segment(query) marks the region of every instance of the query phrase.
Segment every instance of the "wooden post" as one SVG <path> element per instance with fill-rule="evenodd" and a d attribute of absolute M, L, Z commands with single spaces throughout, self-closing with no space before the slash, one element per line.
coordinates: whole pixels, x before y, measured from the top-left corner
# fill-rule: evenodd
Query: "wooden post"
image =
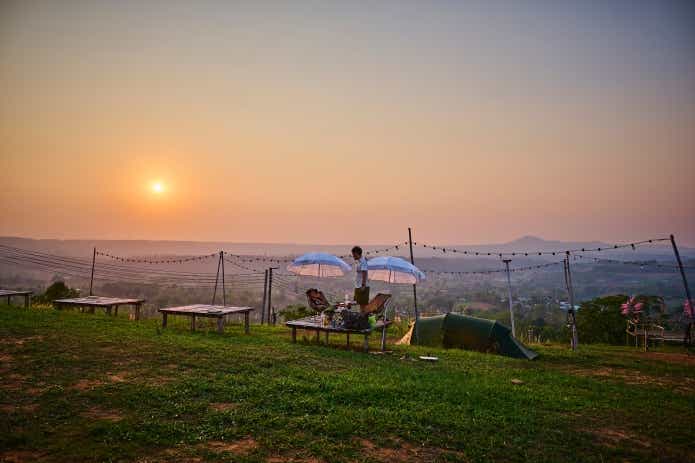
<path fill-rule="evenodd" d="M 249 334 L 250 316 L 250 315 L 249 311 L 248 311 L 244 313 L 245 318 L 244 321 L 244 328 L 245 334 Z"/>
<path fill-rule="evenodd" d="M 693 306 L 693 302 L 681 259 L 675 240 L 674 235 L 670 234 L 670 239 L 676 258 L 680 273 L 682 278 L 686 296 L 686 299 L 689 303 L 692 311 Z M 684 336 L 684 344 L 688 345 L 692 342 L 691 335 L 691 329 L 693 322 L 693 318 L 692 316 L 689 322 L 686 327 L 686 330 Z"/>
<path fill-rule="evenodd" d="M 511 259 L 503 259 L 506 269 L 506 271 L 508 286 L 509 310 L 510 314 L 512 337 L 516 337 L 515 332 L 515 323 L 513 309 L 512 292 L 512 288 L 511 284 L 509 263 L 511 262 Z"/>
<path fill-rule="evenodd" d="M 167 312 L 162 312 L 162 328 L 166 328 L 167 326 L 167 319 L 168 315 Z"/>
<path fill-rule="evenodd" d="M 261 319 L 261 324 L 265 323 L 265 319 L 266 311 L 265 311 L 267 300 L 268 277 L 268 275 L 269 277 L 267 268 L 264 272 L 264 279 L 263 296 L 262 300 Z"/>
<path fill-rule="evenodd" d="M 92 296 L 93 294 L 93 283 L 95 266 L 96 248 L 95 246 L 93 249 L 93 257 L 91 271 L 90 284 L 89 295 Z"/>
<path fill-rule="evenodd" d="M 419 334 L 419 325 L 418 327 L 419 313 L 417 303 L 417 297 L 416 284 L 413 284 L 413 297 L 414 305 L 415 327 L 415 334 L 418 344 L 420 343 Z M 413 247 L 412 238 L 412 231 L 410 227 L 408 229 L 409 241 L 410 259 L 412 264 L 414 265 Z"/>
<path fill-rule="evenodd" d="M 222 290 L 223 306 L 226 306 L 225 282 L 225 273 L 224 262 L 223 251 L 220 251 L 220 258 L 222 273 Z"/>

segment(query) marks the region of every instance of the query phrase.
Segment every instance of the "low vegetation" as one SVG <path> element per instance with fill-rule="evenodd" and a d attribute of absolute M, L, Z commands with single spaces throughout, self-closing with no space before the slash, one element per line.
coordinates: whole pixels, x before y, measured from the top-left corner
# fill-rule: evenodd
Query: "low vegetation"
<path fill-rule="evenodd" d="M 562 345 L 533 346 L 542 356 L 534 363 L 472 352 L 397 346 L 388 354 L 366 354 L 345 348 L 345 339 L 335 335 L 329 348 L 306 339 L 292 345 L 286 328 L 252 326 L 251 335 L 244 335 L 241 325 L 230 325 L 222 336 L 210 325 L 190 334 L 186 320 L 175 320 L 163 331 L 155 319 L 133 322 L 122 317 L 0 306 L 0 461 L 136 461 L 140 462 L 195 461 L 276 462 L 505 461 L 695 461 L 692 426 L 695 409 L 695 359 L 680 347 L 645 353 L 628 347 L 584 346 L 575 354 Z M 441 357 L 435 364 L 413 360 L 427 353 Z"/>

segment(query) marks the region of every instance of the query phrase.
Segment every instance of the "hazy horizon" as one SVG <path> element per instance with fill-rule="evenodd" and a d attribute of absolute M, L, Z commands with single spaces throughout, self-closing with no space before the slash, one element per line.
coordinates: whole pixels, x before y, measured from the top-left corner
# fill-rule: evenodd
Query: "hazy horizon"
<path fill-rule="evenodd" d="M 625 242 L 674 234 L 683 246 L 695 246 L 695 203 L 692 192 L 695 154 L 695 6 L 688 2 L 447 2 L 386 1 L 368 5 L 345 2 L 96 2 L 4 1 L 0 6 L 0 84 L 7 90 L 0 112 L 0 210 L 0 234 L 65 239 L 130 239 L 317 244 L 386 244 L 407 240 L 407 226 L 413 226 L 416 240 L 450 244 L 503 243 L 527 235 L 572 241 Z"/>

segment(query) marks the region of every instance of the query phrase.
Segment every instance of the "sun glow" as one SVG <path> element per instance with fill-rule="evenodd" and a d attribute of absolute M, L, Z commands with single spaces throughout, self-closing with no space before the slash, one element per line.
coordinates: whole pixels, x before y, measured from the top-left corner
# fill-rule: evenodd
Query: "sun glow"
<path fill-rule="evenodd" d="M 165 187 L 163 183 L 159 181 L 157 181 L 152 183 L 151 188 L 152 192 L 156 194 L 161 194 L 165 191 Z"/>

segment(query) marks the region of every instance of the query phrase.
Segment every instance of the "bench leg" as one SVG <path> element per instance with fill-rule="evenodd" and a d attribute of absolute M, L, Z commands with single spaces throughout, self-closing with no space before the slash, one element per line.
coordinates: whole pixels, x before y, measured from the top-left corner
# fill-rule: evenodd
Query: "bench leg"
<path fill-rule="evenodd" d="M 249 334 L 250 330 L 250 313 L 248 312 L 247 311 L 244 315 L 245 319 L 244 320 L 245 325 L 244 330 L 245 330 L 245 334 Z"/>
<path fill-rule="evenodd" d="M 350 343 L 350 333 L 347 333 L 346 335 L 347 341 L 346 340 L 346 345 L 349 349 Z"/>
<path fill-rule="evenodd" d="M 365 334 L 364 341 L 364 351 L 367 352 L 369 351 L 369 335 L 367 334 Z"/>
<path fill-rule="evenodd" d="M 118 314 L 119 306 L 117 305 L 115 306 L 114 307 L 114 316 L 118 316 Z"/>
<path fill-rule="evenodd" d="M 25 295 L 25 308 L 30 308 L 30 295 Z"/>
<path fill-rule="evenodd" d="M 141 306 L 140 304 L 136 304 L 135 307 L 135 320 L 138 321 L 140 320 L 140 312 Z"/>
<path fill-rule="evenodd" d="M 191 331 L 195 331 L 196 329 L 196 318 L 194 314 L 192 317 L 191 315 Z"/>
<path fill-rule="evenodd" d="M 113 306 L 107 306 L 105 309 L 107 315 L 112 315 Z"/>
<path fill-rule="evenodd" d="M 168 314 L 164 312 L 162 314 L 162 328 L 166 328 L 167 326 L 167 320 Z"/>
<path fill-rule="evenodd" d="M 382 352 L 385 351 L 386 345 L 386 329 L 385 325 L 382 329 L 381 338 L 381 350 Z"/>
<path fill-rule="evenodd" d="M 294 327 L 292 327 L 292 342 L 295 343 L 296 343 L 296 328 Z"/>
<path fill-rule="evenodd" d="M 320 330 L 316 330 L 316 342 L 319 343 L 320 343 Z"/>
<path fill-rule="evenodd" d="M 10 305 L 11 303 L 11 296 L 8 295 L 7 298 L 7 305 Z"/>
<path fill-rule="evenodd" d="M 217 320 L 217 324 L 218 332 L 220 333 L 224 333 L 224 319 L 223 317 L 219 317 Z"/>

